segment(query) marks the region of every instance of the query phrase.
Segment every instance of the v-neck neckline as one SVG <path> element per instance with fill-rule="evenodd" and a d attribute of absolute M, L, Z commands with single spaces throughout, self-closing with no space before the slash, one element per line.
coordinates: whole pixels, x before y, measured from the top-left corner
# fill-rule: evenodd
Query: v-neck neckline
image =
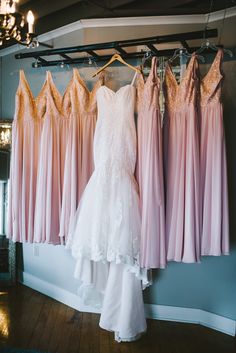
<path fill-rule="evenodd" d="M 98 80 L 96 81 L 91 90 L 90 91 L 84 79 L 83 80 L 78 69 L 74 68 L 73 71 L 73 77 L 75 80 L 75 81 L 79 82 L 89 96 L 91 96 L 99 83 L 103 80 L 104 73 L 101 75 L 100 75 Z"/>
<path fill-rule="evenodd" d="M 219 56 L 223 54 L 221 53 L 223 53 L 221 48 L 219 48 L 211 65 L 209 69 L 205 75 L 200 79 L 200 83 L 204 83 L 206 79 L 207 79 L 214 68 L 214 67 Z M 220 73 L 223 78 L 223 75 L 221 73 L 220 71 Z"/>
<path fill-rule="evenodd" d="M 180 81 L 179 83 L 178 83 L 174 74 L 172 68 L 171 64 L 168 62 L 167 66 L 171 75 L 172 78 L 175 83 L 175 85 L 179 91 L 180 87 L 181 88 L 184 81 L 189 73 L 190 68 L 192 67 L 192 62 L 195 60 L 197 60 L 196 55 L 197 54 L 193 53 L 189 62 L 183 76 Z"/>
<path fill-rule="evenodd" d="M 52 87 L 55 91 L 59 98 L 62 99 L 62 96 L 58 90 L 52 78 L 50 71 L 47 71 L 46 73 L 46 77 L 42 86 L 39 92 L 35 97 L 33 94 L 31 88 L 23 70 L 20 70 L 20 82 L 19 87 L 23 82 L 27 88 L 28 92 L 30 95 L 33 101 L 36 102 L 42 94 L 44 90 L 47 85 L 52 85 Z"/>

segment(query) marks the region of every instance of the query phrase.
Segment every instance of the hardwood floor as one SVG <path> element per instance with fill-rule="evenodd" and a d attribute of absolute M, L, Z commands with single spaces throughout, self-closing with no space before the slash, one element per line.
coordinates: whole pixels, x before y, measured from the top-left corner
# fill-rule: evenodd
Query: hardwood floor
<path fill-rule="evenodd" d="M 2 347 L 6 346 L 18 348 L 32 348 L 51 353 L 211 353 L 236 353 L 236 339 L 232 337 L 216 331 L 197 325 L 152 320 L 148 320 L 148 331 L 140 340 L 132 343 L 118 343 L 114 341 L 113 334 L 99 328 L 99 315 L 95 314 L 81 313 L 31 289 L 22 285 L 5 289 L 0 289 L 0 352 Z"/>

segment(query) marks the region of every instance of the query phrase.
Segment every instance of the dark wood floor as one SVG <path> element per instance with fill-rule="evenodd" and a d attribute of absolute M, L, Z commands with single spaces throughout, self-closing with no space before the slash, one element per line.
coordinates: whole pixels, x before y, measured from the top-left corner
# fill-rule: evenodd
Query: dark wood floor
<path fill-rule="evenodd" d="M 0 347 L 31 348 L 37 349 L 51 353 L 170 353 L 236 353 L 236 339 L 232 337 L 198 325 L 194 325 L 152 320 L 148 320 L 148 332 L 139 341 L 131 343 L 116 343 L 113 338 L 113 334 L 105 331 L 99 328 L 99 315 L 96 314 L 80 313 L 73 309 L 35 291 L 19 284 L 18 286 L 0 290 Z"/>

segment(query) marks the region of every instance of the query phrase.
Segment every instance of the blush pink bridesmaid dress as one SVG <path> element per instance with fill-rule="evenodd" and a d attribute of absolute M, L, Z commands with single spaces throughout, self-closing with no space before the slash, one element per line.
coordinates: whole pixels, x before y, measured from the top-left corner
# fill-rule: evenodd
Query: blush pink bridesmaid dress
<path fill-rule="evenodd" d="M 33 242 L 34 226 L 35 200 L 38 165 L 39 142 L 40 138 L 41 124 L 40 119 L 35 106 L 35 101 L 25 76 L 24 72 L 20 69 L 20 76 L 19 85 L 16 94 L 14 119 L 12 129 L 12 139 L 11 162 L 9 198 L 7 237 L 16 242 Z"/>
<path fill-rule="evenodd" d="M 197 94 L 199 85 L 199 81 L 197 76 L 198 64 L 196 56 L 194 54 L 191 58 L 180 84 L 178 84 L 169 63 L 167 64 L 164 84 L 166 109 L 165 111 L 168 129 L 167 167 L 166 202 L 166 223 L 167 245 L 167 259 L 171 261 L 184 262 L 188 263 L 199 262 L 200 254 L 200 183 L 199 160 L 199 129 L 197 109 Z"/>
<path fill-rule="evenodd" d="M 38 108 L 43 117 L 43 125 L 40 146 L 40 153 L 38 169 L 35 215 L 34 242 L 42 242 L 56 244 L 60 244 L 59 229 L 60 223 L 61 209 L 62 189 L 64 173 L 65 143 L 67 136 L 68 120 L 62 115 L 62 98 L 55 85 L 52 79 L 51 73 L 48 70 L 47 74 L 45 88 L 40 100 L 40 104 L 38 104 Z"/>
<path fill-rule="evenodd" d="M 137 79 L 138 101 L 138 121 L 137 125 L 138 137 L 138 147 L 137 176 L 139 187 L 142 218 L 141 227 L 140 264 L 144 268 L 166 268 L 166 248 L 165 225 L 165 207 L 164 192 L 163 169 L 162 127 L 162 118 L 159 104 L 160 84 L 160 80 L 157 74 L 157 59 L 155 56 L 152 60 L 151 70 L 145 83 L 143 75 L 139 75 Z"/>
<path fill-rule="evenodd" d="M 223 76 L 221 71 L 221 67 L 223 55 L 223 51 L 219 50 L 216 55 L 215 59 L 210 69 L 206 75 L 201 81 L 200 91 L 201 93 L 200 101 L 201 111 L 201 138 L 200 151 L 201 173 L 202 215 L 202 227 L 201 250 L 201 255 L 212 255 L 216 256 L 229 254 L 229 231 L 228 208 L 227 166 L 226 161 L 225 140 L 223 120 L 223 112 L 221 100 L 221 93 Z"/>
<path fill-rule="evenodd" d="M 74 218 L 81 196 L 94 168 L 93 155 L 93 139 L 97 116 L 96 93 L 98 89 L 104 82 L 104 77 L 102 74 L 90 92 L 82 79 L 77 69 L 74 69 L 72 80 L 63 98 L 63 106 L 64 114 L 69 117 L 70 123 L 68 133 L 68 141 L 66 150 L 65 169 L 65 176 L 63 189 L 62 208 L 60 224 L 60 237 L 65 237 L 65 241 L 67 241 L 68 232 Z"/>
<path fill-rule="evenodd" d="M 89 91 L 84 81 L 81 77 L 77 69 L 75 72 L 77 79 L 78 91 L 79 93 L 79 87 L 82 91 L 80 97 L 80 111 L 82 118 L 82 165 L 80 181 L 81 191 L 81 197 L 86 186 L 94 170 L 93 147 L 94 134 L 97 118 L 97 91 L 100 87 L 104 85 L 105 79 L 105 74 L 101 73 L 99 77 L 92 90 Z"/>

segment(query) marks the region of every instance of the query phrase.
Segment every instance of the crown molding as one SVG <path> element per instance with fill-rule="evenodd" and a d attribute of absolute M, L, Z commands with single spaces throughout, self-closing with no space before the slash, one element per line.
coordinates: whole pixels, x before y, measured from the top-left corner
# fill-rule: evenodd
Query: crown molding
<path fill-rule="evenodd" d="M 205 15 L 182 15 L 180 16 L 155 16 L 135 17 L 107 18 L 89 19 L 81 20 L 84 28 L 105 27 L 114 27 L 139 26 L 143 26 L 175 24 L 201 23 L 205 21 Z"/>
<path fill-rule="evenodd" d="M 222 10 L 216 11 L 210 14 L 209 20 L 209 23 L 221 20 L 223 20 L 225 16 L 225 18 L 230 18 L 236 16 L 236 6 L 234 7 L 232 7 L 225 10 Z M 206 22 L 209 15 L 209 14 L 206 14 L 205 17 L 205 22 Z"/>
<path fill-rule="evenodd" d="M 90 19 L 80 20 L 72 23 L 38 36 L 39 42 L 45 42 L 59 37 L 82 29 L 91 28 L 113 27 L 140 26 L 163 25 L 186 24 L 203 24 L 207 21 L 209 14 L 195 14 L 197 15 L 159 16 L 131 17 L 117 18 L 108 18 Z M 221 20 L 224 18 L 228 18 L 236 16 L 236 6 L 230 8 L 226 10 L 222 10 L 211 13 L 209 19 L 209 23 Z M 0 50 L 0 57 L 8 55 L 24 49 L 26 48 L 21 45 L 17 44 L 7 48 Z"/>
<path fill-rule="evenodd" d="M 86 19 L 80 21 L 84 28 L 105 27 L 133 26 L 161 25 L 184 24 L 197 24 L 206 23 L 209 16 L 209 23 L 224 19 L 236 16 L 236 6 L 231 8 L 214 12 L 209 15 L 209 14 L 184 15 L 160 16 L 131 17 L 111 18 Z"/>
<path fill-rule="evenodd" d="M 43 34 L 37 37 L 40 42 L 45 42 L 62 36 L 85 28 L 82 23 L 83 22 L 79 20 L 70 24 L 60 27 L 59 28 Z"/>

